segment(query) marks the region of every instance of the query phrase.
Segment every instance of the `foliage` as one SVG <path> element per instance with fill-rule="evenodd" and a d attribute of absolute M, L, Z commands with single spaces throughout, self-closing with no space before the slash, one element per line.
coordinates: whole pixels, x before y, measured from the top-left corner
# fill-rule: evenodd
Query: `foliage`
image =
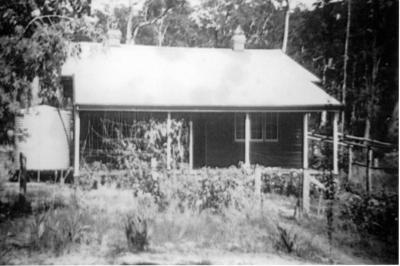
<path fill-rule="evenodd" d="M 126 219 L 125 226 L 125 233 L 128 243 L 129 250 L 133 252 L 137 252 L 144 251 L 145 249 L 148 245 L 148 239 L 147 222 L 144 218 L 139 216 L 139 215 L 134 214 L 130 214 Z"/>
<path fill-rule="evenodd" d="M 390 118 L 397 105 L 398 99 L 397 95 L 398 81 L 397 75 L 398 63 L 398 23 L 392 23 L 398 19 L 398 0 L 389 1 L 377 0 L 369 1 L 359 0 L 351 0 L 351 22 L 346 87 L 345 128 L 349 134 L 380 139 L 392 139 L 391 133 L 387 132 L 393 123 Z M 305 11 L 296 8 L 291 16 L 291 23 L 288 53 L 298 61 L 320 77 L 325 90 L 338 99 L 342 100 L 344 53 L 348 7 L 348 1 L 330 1 L 320 0 L 315 6 L 314 10 Z"/>
<path fill-rule="evenodd" d="M 262 178 L 262 186 L 261 190 L 265 193 L 273 192 L 279 194 L 288 196 L 292 195 L 297 197 L 299 194 L 300 184 L 301 180 L 301 176 L 298 171 L 284 172 L 279 170 L 275 171 L 267 171 L 263 173 Z"/>
<path fill-rule="evenodd" d="M 154 200 L 161 210 L 166 208 L 170 200 L 178 200 L 180 208 L 200 211 L 208 209 L 215 212 L 219 212 L 226 207 L 233 206 L 237 208 L 242 208 L 244 198 L 248 198 L 250 194 L 254 194 L 254 181 L 253 172 L 248 172 L 241 168 L 233 167 L 226 169 L 216 169 L 204 168 L 190 171 L 186 168 L 177 169 L 169 172 L 162 168 L 157 170 L 152 169 L 147 161 L 136 160 L 131 167 L 126 169 L 114 177 L 112 177 L 112 171 L 106 176 L 99 177 L 95 169 L 104 169 L 104 165 L 96 167 L 99 163 L 92 163 L 92 173 L 82 173 L 78 180 L 79 186 L 85 189 L 94 189 L 94 184 L 111 186 L 123 189 L 132 189 L 135 197 L 144 194 L 149 194 Z M 279 169 L 274 169 L 264 168 L 257 166 L 262 168 L 261 172 L 261 179 L 262 183 L 261 190 L 264 193 L 272 192 L 278 194 L 297 197 L 300 188 L 301 180 L 301 172 L 294 170 L 290 171 Z"/>
<path fill-rule="evenodd" d="M 332 246 L 333 233 L 334 229 L 333 223 L 334 221 L 334 212 L 333 208 L 335 197 L 335 195 L 337 191 L 334 180 L 334 176 L 331 171 L 329 175 L 324 172 L 324 182 L 326 190 L 325 191 L 325 197 L 327 204 L 326 211 L 327 225 L 327 229 L 328 239 L 330 247 Z"/>
<path fill-rule="evenodd" d="M 389 242 L 393 242 L 397 241 L 398 217 L 398 199 L 397 195 L 391 195 L 384 193 L 380 195 L 363 195 L 361 196 L 353 195 L 349 201 L 343 203 L 340 214 L 342 218 L 350 220 L 355 226 L 361 235 L 365 236 L 372 235 Z"/>
<path fill-rule="evenodd" d="M 115 122 L 116 121 L 103 120 L 103 129 L 101 139 L 104 156 L 110 159 L 110 167 L 116 169 L 129 169 L 133 176 L 135 171 L 140 172 L 136 174 L 142 175 L 141 171 L 146 164 L 156 169 L 166 168 L 167 144 L 167 122 L 164 120 L 159 120 L 151 118 L 147 121 L 141 120 L 134 120 L 131 124 Z M 171 157 L 174 169 L 181 163 L 187 160 L 188 125 L 181 119 L 171 119 L 171 125 L 169 135 L 171 142 L 171 146 L 172 152 Z"/>
<path fill-rule="evenodd" d="M 10 178 L 14 173 L 14 169 L 13 164 L 14 166 L 12 155 L 13 155 L 13 151 L 12 147 L 4 147 L 4 150 L 0 145 L 0 193 L 4 190 L 4 186 L 5 182 L 9 180 Z"/>
<path fill-rule="evenodd" d="M 285 228 L 280 226 L 281 225 L 277 225 L 280 237 L 280 241 L 277 242 L 277 247 L 279 250 L 283 250 L 288 253 L 290 253 L 294 250 L 297 237 L 297 235 L 295 234 L 290 233 L 290 231 Z"/>
<path fill-rule="evenodd" d="M 212 43 L 205 46 L 221 47 L 226 48 L 231 46 L 231 36 L 238 25 L 241 25 L 247 38 L 247 48 L 280 48 L 283 34 L 283 24 L 284 18 L 280 1 L 263 1 L 259 0 L 249 1 L 235 1 L 219 0 L 217 1 L 203 1 L 202 4 L 195 9 L 190 16 L 193 21 L 197 24 L 201 31 L 205 31 L 209 37 L 208 41 Z"/>
<path fill-rule="evenodd" d="M 72 196 L 68 206 L 64 208 L 52 208 L 44 212 L 35 212 L 30 231 L 31 243 L 31 248 L 41 250 L 48 249 L 58 255 L 67 250 L 72 243 L 83 243 L 90 227 L 89 217 L 87 215 L 86 210 L 83 210 L 77 197 Z"/>
<path fill-rule="evenodd" d="M 0 91 L 1 95 L 0 104 L 0 123 L 3 129 L 0 136 L 1 141 L 6 139 L 6 130 L 13 127 L 14 115 L 18 108 L 30 106 L 33 98 L 38 96 L 43 102 L 56 106 L 60 105 L 59 93 L 61 89 L 60 80 L 61 68 L 67 57 L 78 53 L 80 49 L 71 45 L 71 41 L 87 39 L 98 39 L 98 32 L 96 32 L 94 22 L 82 15 L 86 12 L 86 1 L 42 1 L 36 2 L 20 0 L 15 2 L 1 1 L 0 15 L 2 19 L 0 23 Z M 40 92 L 32 91 L 31 84 L 36 76 L 39 80 Z"/>

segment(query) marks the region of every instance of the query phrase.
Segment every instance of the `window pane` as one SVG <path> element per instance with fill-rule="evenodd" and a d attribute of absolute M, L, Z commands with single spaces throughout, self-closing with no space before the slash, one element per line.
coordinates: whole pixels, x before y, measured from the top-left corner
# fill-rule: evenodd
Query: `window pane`
<path fill-rule="evenodd" d="M 265 126 L 265 139 L 270 140 L 277 140 L 278 138 L 278 114 L 276 113 L 266 113 L 265 120 L 266 121 Z"/>
<path fill-rule="evenodd" d="M 235 138 L 238 139 L 244 139 L 245 137 L 245 115 L 243 114 L 235 114 Z"/>
<path fill-rule="evenodd" d="M 251 139 L 256 139 L 261 140 L 262 138 L 262 114 L 252 114 L 250 115 L 251 127 Z"/>

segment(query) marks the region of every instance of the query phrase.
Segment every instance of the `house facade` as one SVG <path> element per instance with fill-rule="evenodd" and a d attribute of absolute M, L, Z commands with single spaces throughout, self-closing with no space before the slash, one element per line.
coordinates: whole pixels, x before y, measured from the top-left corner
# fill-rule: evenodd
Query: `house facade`
<path fill-rule="evenodd" d="M 182 117 L 189 122 L 190 131 L 189 152 L 189 167 L 226 167 L 237 164 L 241 161 L 247 165 L 258 164 L 269 166 L 308 168 L 308 142 L 307 138 L 308 114 L 312 112 L 329 111 L 335 113 L 333 137 L 337 139 L 337 127 L 338 113 L 342 105 L 318 86 L 319 79 L 279 50 L 252 50 L 240 48 L 230 49 L 170 47 L 158 47 L 134 45 L 123 45 L 107 46 L 91 43 L 81 43 L 82 54 L 77 58 L 70 58 L 63 67 L 63 76 L 68 79 L 73 89 L 74 123 L 75 141 L 74 163 L 75 175 L 79 174 L 79 156 L 83 138 L 81 128 L 86 128 L 85 116 L 95 112 L 123 112 L 126 118 L 130 115 L 151 113 L 166 119 L 169 124 L 171 119 L 177 116 Z M 337 142 L 333 148 L 337 153 Z M 168 140 L 167 151 L 171 147 Z"/>

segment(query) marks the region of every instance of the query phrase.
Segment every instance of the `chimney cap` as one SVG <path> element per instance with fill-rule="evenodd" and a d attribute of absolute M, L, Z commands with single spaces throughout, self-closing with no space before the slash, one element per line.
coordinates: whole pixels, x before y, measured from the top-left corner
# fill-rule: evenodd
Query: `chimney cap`
<path fill-rule="evenodd" d="M 244 32 L 241 26 L 242 25 L 238 25 L 235 30 L 234 33 L 234 35 L 244 35 Z"/>
<path fill-rule="evenodd" d="M 245 48 L 246 38 L 243 30 L 240 25 L 235 29 L 232 39 L 232 49 L 238 51 L 243 51 Z"/>

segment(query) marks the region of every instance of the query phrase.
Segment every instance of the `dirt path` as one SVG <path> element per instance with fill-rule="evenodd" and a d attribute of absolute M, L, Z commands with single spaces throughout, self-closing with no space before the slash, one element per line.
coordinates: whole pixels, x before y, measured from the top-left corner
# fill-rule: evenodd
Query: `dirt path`
<path fill-rule="evenodd" d="M 121 254 L 114 258 L 95 256 L 82 252 L 72 253 L 57 257 L 42 254 L 27 256 L 20 256 L 9 262 L 12 264 L 56 264 L 60 265 L 67 264 L 84 264 L 88 265 L 97 264 L 141 265 L 156 265 L 160 264 L 179 265 L 191 264 L 198 265 L 216 265 L 231 264 L 240 265 L 244 264 L 261 265 L 277 265 L 312 264 L 312 262 L 306 261 L 299 258 L 293 258 L 285 255 L 264 253 L 238 253 L 219 251 L 202 251 L 190 253 L 169 252 L 167 253 L 155 253 L 145 252 L 136 254 L 130 253 Z"/>
<path fill-rule="evenodd" d="M 267 253 L 239 253 L 211 251 L 203 251 L 195 253 L 189 253 L 185 254 L 179 253 L 151 254 L 153 253 L 131 254 L 127 254 L 117 259 L 114 263 L 121 264 L 147 264 L 145 263 L 154 264 L 216 264 L 220 265 L 225 264 L 253 264 L 257 265 L 266 264 L 280 265 L 285 264 L 309 264 L 311 263 L 298 259 L 292 258 L 287 256 Z"/>

